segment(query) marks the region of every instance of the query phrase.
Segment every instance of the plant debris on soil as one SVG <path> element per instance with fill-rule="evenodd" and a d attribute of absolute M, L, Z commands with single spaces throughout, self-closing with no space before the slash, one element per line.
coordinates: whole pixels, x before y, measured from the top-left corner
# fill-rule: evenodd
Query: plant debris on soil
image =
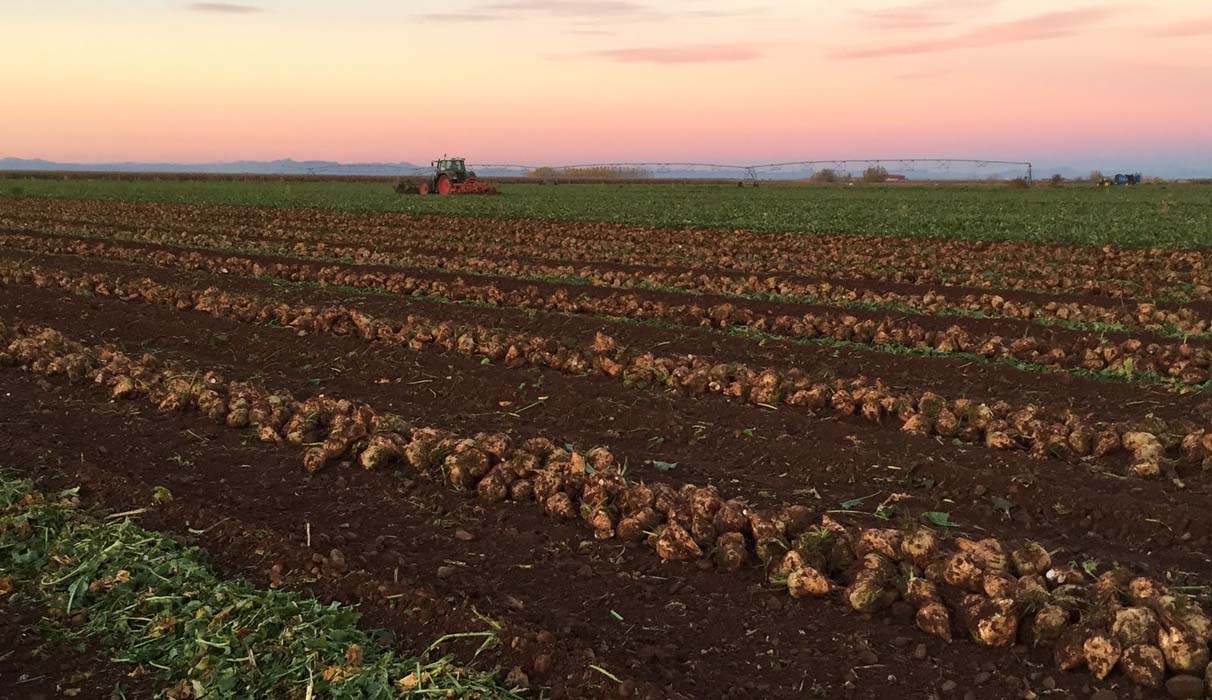
<path fill-rule="evenodd" d="M 162 695 L 172 699 L 293 697 L 368 698 L 405 697 L 516 698 L 489 673 L 468 671 L 449 657 L 400 656 L 359 627 L 358 612 L 286 591 L 258 589 L 242 581 L 219 578 L 196 551 L 136 525 L 121 512 L 100 519 L 80 509 L 75 489 L 52 494 L 38 492 L 29 481 L 0 473 L 0 563 L 10 586 L 17 586 L 43 605 L 62 636 L 104 643 L 118 662 L 132 666 L 134 674 L 155 676 L 166 689 Z M 476 635 L 485 647 L 497 642 L 492 630 Z M 431 648 L 439 648 L 446 640 L 439 638 Z"/>

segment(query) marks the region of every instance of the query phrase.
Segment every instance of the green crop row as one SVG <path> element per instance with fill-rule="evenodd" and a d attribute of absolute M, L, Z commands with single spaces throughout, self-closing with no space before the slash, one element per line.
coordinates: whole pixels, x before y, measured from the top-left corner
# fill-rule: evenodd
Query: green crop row
<path fill-rule="evenodd" d="M 1019 189 L 998 185 L 879 185 L 839 186 L 769 185 L 758 188 L 700 184 L 599 184 L 569 185 L 505 184 L 501 196 L 444 197 L 395 194 L 389 183 L 361 181 L 293 181 L 57 179 L 17 178 L 0 180 L 0 196 L 32 196 L 165 203 L 234 205 L 379 211 L 588 222 L 606 222 L 665 227 L 695 227 L 836 234 L 904 236 L 1132 246 L 1198 247 L 1212 244 L 1212 185 L 1168 184 L 1099 188 L 1081 185 Z"/>

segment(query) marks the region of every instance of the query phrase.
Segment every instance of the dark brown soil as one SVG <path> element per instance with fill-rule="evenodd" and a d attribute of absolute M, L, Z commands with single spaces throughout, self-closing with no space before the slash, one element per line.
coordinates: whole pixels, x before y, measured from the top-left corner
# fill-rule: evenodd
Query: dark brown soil
<path fill-rule="evenodd" d="M 815 235 L 738 231 L 735 238 L 696 229 L 657 229 L 615 224 L 542 222 L 379 212 L 340 212 L 236 206 L 191 206 L 13 198 L 3 217 L 26 228 L 43 225 L 75 227 L 104 234 L 139 231 L 142 221 L 152 221 L 156 230 L 187 233 L 217 232 L 252 240 L 315 240 L 316 235 L 341 245 L 347 230 L 363 238 L 372 233 L 378 250 L 422 250 L 428 241 L 444 242 L 446 251 L 474 250 L 466 246 L 466 231 L 501 235 L 505 241 L 518 232 L 545 232 L 560 240 L 613 240 L 619 245 L 598 252 L 596 259 L 560 259 L 561 248 L 537 255 L 516 255 L 509 245 L 495 251 L 510 259 L 639 271 L 685 271 L 684 260 L 696 260 L 696 269 L 709 273 L 733 274 L 729 267 L 712 267 L 709 261 L 747 251 L 750 245 L 779 250 L 785 245 L 798 252 L 807 269 L 819 261 L 829 264 L 829 252 L 839 247 L 859 251 L 872 244 L 883 250 L 892 269 L 933 270 L 955 264 L 949 258 L 954 254 L 999 278 L 1004 268 L 1045 256 L 1049 264 L 1033 272 L 1048 277 L 1078 276 L 1100 262 L 1134 260 L 1122 269 L 1129 283 L 1140 273 L 1147 279 L 1164 269 L 1167 284 L 1191 278 L 1190 261 L 1175 264 L 1162 255 L 1140 255 L 1141 251 L 1055 244 Z M 826 281 L 882 291 L 919 292 L 941 284 L 884 282 L 884 271 L 842 268 L 830 275 L 800 275 L 797 280 Z M 1044 302 L 1058 299 L 1095 304 L 1117 303 L 1106 295 L 1044 285 L 1036 291 L 1007 284 L 996 292 L 1009 299 Z M 431 235 L 396 246 L 390 234 L 403 231 L 422 231 Z M 621 262 L 636 245 L 660 261 Z M 986 292 L 990 289 L 946 285 L 953 295 Z M 1189 304 L 1204 313 L 1212 309 L 1212 301 Z M 741 274 L 762 277 L 775 272 L 750 269 Z M 1165 300 L 1156 300 L 1160 308 L 1176 308 Z M 1185 251 L 1185 258 L 1200 257 L 1196 251 Z M 710 241 L 710 250 L 700 249 L 703 240 Z"/>
<path fill-rule="evenodd" d="M 599 298 L 622 292 L 672 305 L 694 303 L 706 306 L 730 302 L 769 315 L 840 312 L 862 319 L 908 319 L 928 330 L 939 330 L 958 324 L 975 334 L 1003 336 L 1009 338 L 1031 335 L 1044 341 L 1063 343 L 1080 338 L 1095 336 L 1118 342 L 1131 338 L 1145 342 L 1174 343 L 1174 338 L 1143 330 L 1134 332 L 1070 330 L 1062 326 L 1014 318 L 901 312 L 855 307 L 841 308 L 828 305 L 766 300 L 687 291 L 667 291 L 637 287 L 619 288 L 537 279 L 524 280 L 484 273 L 472 274 L 403 265 L 391 266 L 353 263 L 345 260 L 314 262 L 278 255 L 241 252 L 238 256 L 264 263 L 290 263 L 319 268 L 331 265 L 361 272 L 403 272 L 426 278 L 445 280 L 465 279 L 478 283 L 493 283 L 506 290 L 531 286 L 545 293 L 563 289 L 572 295 Z M 1050 302 L 1089 304 L 1100 306 L 1134 308 L 1137 301 L 1129 299 L 1109 299 L 1104 296 L 1022 290 L 996 290 L 950 286 L 943 288 L 949 299 L 960 300 L 963 296 L 996 293 L 1008 300 L 1042 306 Z M 941 288 L 936 284 L 914 284 L 823 276 L 779 275 L 788 281 L 805 284 L 829 283 L 858 291 L 918 295 Z M 609 271 L 680 273 L 686 268 L 612 263 L 584 263 L 545 258 L 492 254 L 493 259 L 573 266 L 603 272 Z M 188 251 L 220 259 L 231 255 L 232 251 L 134 241 L 112 241 L 111 246 L 132 250 L 165 250 L 179 253 Z M 31 230 L 0 228 L 0 233 L 18 232 L 24 235 L 70 240 L 96 240 L 91 237 Z M 1158 309 L 1191 308 L 1203 314 L 1212 313 L 1212 302 L 1154 302 Z M 722 269 L 696 271 L 704 274 L 725 275 L 745 279 L 752 275 Z M 1212 344 L 1212 339 L 1190 337 L 1187 342 L 1198 345 Z M 427 252 L 410 246 L 397 252 L 406 259 L 409 252 Z M 393 246 L 389 243 L 374 249 L 380 253 L 392 252 Z"/>
<path fill-rule="evenodd" d="M 658 698 L 837 697 L 852 682 L 851 698 L 927 698 L 949 680 L 986 698 L 1018 698 L 1026 687 L 1042 690 L 1045 676 L 1076 694 L 1092 683 L 1086 675 L 1053 672 L 1048 654 L 988 649 L 964 642 L 949 645 L 921 635 L 909 621 L 857 615 L 837 602 L 797 602 L 765 586 L 759 570 L 725 575 L 686 564 L 664 564 L 645 548 L 591 540 L 579 525 L 554 522 L 525 506 L 484 507 L 427 481 L 354 469 L 335 469 L 307 478 L 293 453 L 266 446 L 191 415 L 163 415 L 132 403 L 112 404 L 91 387 L 67 386 L 5 371 L 1 416 L 7 460 L 35 475 L 82 486 L 86 501 L 117 511 L 148 505 L 155 486 L 169 487 L 174 501 L 141 517 L 143 526 L 189 536 L 189 528 L 206 530 L 199 540 L 222 571 L 268 585 L 275 563 L 294 581 L 305 577 L 310 558 L 340 551 L 349 573 L 323 576 L 308 589 L 326 598 L 359 604 L 369 622 L 389 629 L 402 649 L 415 651 L 441 634 L 484 628 L 489 619 L 501 625 L 502 646 L 481 661 L 507 668 L 519 665 L 554 698 L 619 697 L 619 690 L 588 666 L 601 666 L 623 679 L 636 696 Z M 472 536 L 469 542 L 455 535 L 460 529 Z"/>
<path fill-rule="evenodd" d="M 87 273 L 98 272 L 134 279 L 146 277 L 162 283 L 203 288 L 214 286 L 232 292 L 282 300 L 294 304 L 346 305 L 376 316 L 399 319 L 413 312 L 433 318 L 531 332 L 567 342 L 587 344 L 599 330 L 628 345 L 667 355 L 694 354 L 727 362 L 744 361 L 756 367 L 792 367 L 820 371 L 827 376 L 880 378 L 892 388 L 928 389 L 949 397 L 963 397 L 989 402 L 1001 400 L 1063 406 L 1081 414 L 1097 415 L 1102 420 L 1134 420 L 1147 413 L 1169 420 L 1212 415 L 1212 396 L 1198 390 L 1181 396 L 1163 386 L 1089 379 L 1064 372 L 1047 372 L 1019 369 L 1003 362 L 978 361 L 970 358 L 896 354 L 860 346 L 835 347 L 827 344 L 773 339 L 758 340 L 705 328 L 658 324 L 643 324 L 602 317 L 453 304 L 358 289 L 325 287 L 243 277 L 161 269 L 118 261 L 0 250 L 0 259 L 25 261 L 54 269 Z M 944 328 L 955 322 L 974 333 L 993 332 L 1000 320 L 913 316 L 914 322 L 925 319 L 926 326 Z M 503 288 L 534 287 L 557 289 L 560 285 L 493 278 Z M 1041 336 L 1065 341 L 1080 334 L 1043 327 Z M 573 286 L 572 293 L 604 294 L 608 291 Z M 688 296 L 665 294 L 686 303 Z M 706 296 L 694 296 L 695 302 L 704 303 Z M 1057 396 L 1058 382 L 1066 391 Z"/>
<path fill-rule="evenodd" d="M 808 501 L 825 507 L 876 491 L 908 492 L 920 498 L 924 506 L 951 511 L 957 521 L 994 529 L 1005 527 L 1004 514 L 991 507 L 993 494 L 1011 499 L 1016 527 L 1032 527 L 1045 540 L 1076 538 L 1081 551 L 1095 544 L 1084 539 L 1087 531 L 1111 551 L 1102 555 L 1129 562 L 1143 550 L 1161 547 L 1185 566 L 1195 566 L 1212 526 L 1212 516 L 1203 506 L 1212 482 L 1193 477 L 1182 490 L 1165 481 L 1130 480 L 1063 462 L 909 436 L 856 418 L 846 419 L 792 410 L 772 411 L 711 396 L 692 397 L 627 387 L 604 379 L 574 377 L 557 372 L 482 365 L 477 358 L 368 344 L 360 339 L 322 335 L 299 337 L 290 329 L 248 325 L 199 313 L 181 313 L 162 307 L 20 287 L 0 298 L 0 319 L 47 323 L 85 341 L 113 343 L 131 353 L 150 351 L 209 368 L 221 368 L 229 378 L 253 378 L 303 397 L 320 392 L 359 398 L 423 424 L 447 427 L 467 434 L 494 429 L 526 437 L 539 433 L 586 448 L 604 443 L 628 462 L 629 472 L 642 478 L 717 484 L 723 492 L 746 496 L 757 503 Z M 1132 522 L 1115 516 L 1126 508 L 1157 521 Z M 663 473 L 651 468 L 650 459 L 679 464 L 675 472 Z"/>
<path fill-rule="evenodd" d="M 15 596 L 0 598 L 0 700 L 56 700 L 72 698 L 103 700 L 122 698 L 129 700 L 149 700 L 158 694 L 159 687 L 154 679 L 134 670 L 131 666 L 111 661 L 102 650 L 86 647 L 82 649 L 52 633 L 41 622 L 42 615 L 39 609 L 27 600 L 14 600 Z"/>
<path fill-rule="evenodd" d="M 499 624 L 501 644 L 476 663 L 527 672 L 537 697 L 741 698 L 1022 698 L 1026 692 L 1080 698 L 1123 681 L 1057 671 L 1048 654 L 1023 648 L 991 649 L 963 640 L 947 645 L 893 615 L 860 616 L 838 601 L 795 601 L 767 584 L 757 567 L 726 575 L 704 564 L 663 563 L 645 547 L 595 539 L 581 524 L 553 521 L 525 504 L 486 505 L 409 471 L 369 472 L 345 464 L 308 476 L 295 449 L 267 445 L 194 414 L 163 414 L 140 402 L 111 402 L 102 390 L 0 368 L 0 463 L 60 484 L 80 484 L 87 502 L 113 511 L 149 506 L 154 488 L 167 486 L 175 499 L 142 515 L 143 524 L 198 543 L 223 572 L 359 605 L 370 624 L 388 629 L 401 650 L 417 651 L 441 635 Z M 49 325 L 82 342 L 107 343 L 291 390 L 298 399 L 321 392 L 361 400 L 415 422 L 464 432 L 503 431 L 522 438 L 540 434 L 584 448 L 607 444 L 633 477 L 673 483 L 710 483 L 759 505 L 798 502 L 822 512 L 856 497 L 871 497 L 850 509 L 869 512 L 890 493 L 906 493 L 898 519 L 926 510 L 948 511 L 963 533 L 1038 539 L 1060 559 L 1177 572 L 1198 581 L 1211 580 L 1212 480 L 1186 473 L 1186 485 L 1123 478 L 1082 465 L 917 437 L 863 421 L 622 386 L 618 381 L 480 363 L 479 358 L 366 343 L 358 338 L 310 335 L 147 304 L 26 287 L 0 288 L 0 322 Z M 668 353 L 694 353 L 760 365 L 818 365 L 956 396 L 1026 400 L 1122 417 L 1198 413 L 1203 398 L 959 361 L 747 339 L 707 330 L 647 326 L 597 318 L 481 308 L 59 256 L 35 256 L 34 261 L 52 268 L 128 275 L 306 303 L 348 304 L 385 317 L 418 313 L 584 342 L 603 329 L 624 343 Z M 850 514 L 838 518 L 877 525 L 873 516 Z M 672 471 L 655 470 L 652 460 L 678 464 Z M 995 507 L 994 496 L 1011 504 L 1008 514 Z M 621 688 L 597 668 L 625 680 Z"/>

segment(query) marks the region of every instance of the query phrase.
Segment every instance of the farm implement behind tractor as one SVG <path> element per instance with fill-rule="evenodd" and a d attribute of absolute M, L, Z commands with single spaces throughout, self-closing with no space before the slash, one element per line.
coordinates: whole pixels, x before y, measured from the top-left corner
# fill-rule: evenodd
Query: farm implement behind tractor
<path fill-rule="evenodd" d="M 437 194 L 441 195 L 462 194 L 499 194 L 495 187 L 478 182 L 475 173 L 467 170 L 464 158 L 445 158 L 431 162 L 433 172 L 427 178 L 419 182 L 401 181 L 394 187 L 399 194 Z"/>

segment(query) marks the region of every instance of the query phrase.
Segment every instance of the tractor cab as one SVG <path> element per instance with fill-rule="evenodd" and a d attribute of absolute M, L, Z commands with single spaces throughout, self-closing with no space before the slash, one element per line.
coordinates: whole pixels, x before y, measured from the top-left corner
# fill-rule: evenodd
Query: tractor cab
<path fill-rule="evenodd" d="M 465 158 L 450 158 L 435 161 L 431 163 L 434 168 L 436 174 L 447 174 L 453 176 L 456 181 L 461 181 L 466 174 Z"/>

